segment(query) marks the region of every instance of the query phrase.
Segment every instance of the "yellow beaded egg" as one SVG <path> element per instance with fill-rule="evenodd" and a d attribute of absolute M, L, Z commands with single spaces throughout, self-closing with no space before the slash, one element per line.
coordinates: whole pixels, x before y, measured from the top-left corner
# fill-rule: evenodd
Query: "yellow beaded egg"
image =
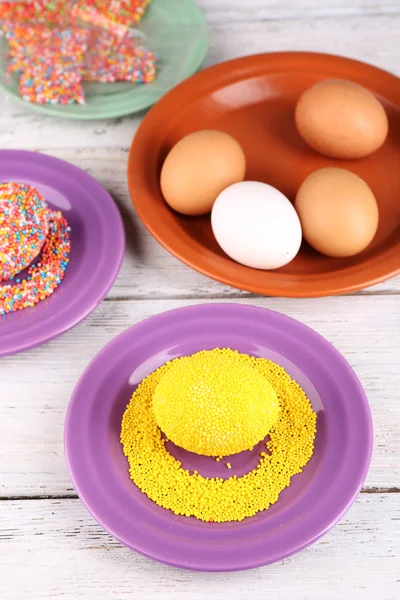
<path fill-rule="evenodd" d="M 224 350 L 200 352 L 174 361 L 158 383 L 153 396 L 153 410 L 157 424 L 170 441 L 189 451 L 206 456 L 226 456 L 250 449 L 264 438 L 277 420 L 280 408 L 278 397 L 270 383 L 254 366 L 249 358 L 248 363 L 241 360 L 237 352 Z"/>

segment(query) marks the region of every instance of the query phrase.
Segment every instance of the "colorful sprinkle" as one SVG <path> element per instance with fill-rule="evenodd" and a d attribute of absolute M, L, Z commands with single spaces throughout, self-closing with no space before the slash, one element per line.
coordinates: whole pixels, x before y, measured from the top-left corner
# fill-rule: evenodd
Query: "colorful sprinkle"
<path fill-rule="evenodd" d="M 29 2 L 0 3 L 0 18 L 10 48 L 7 75 L 14 73 L 20 75 L 20 92 L 23 99 L 31 103 L 68 105 L 84 103 L 84 92 L 81 85 L 82 80 L 93 82 L 106 82 L 126 81 L 137 83 L 151 83 L 156 77 L 156 58 L 154 53 L 137 44 L 137 40 L 127 29 L 141 18 L 150 0 L 108 1 L 99 0 L 81 1 L 33 0 Z M 83 27 L 78 24 L 87 23 Z M 98 25 L 103 26 L 96 31 Z"/>
<path fill-rule="evenodd" d="M 29 267 L 26 275 L 15 279 L 15 283 L 8 284 L 0 286 L 0 316 L 30 307 L 50 296 L 63 280 L 69 260 L 70 244 L 69 233 L 70 229 L 66 220 L 60 211 L 50 212 L 49 229 L 48 236 L 43 247 L 39 262 Z"/>
<path fill-rule="evenodd" d="M 48 104 L 59 104 L 63 105 L 80 104 L 84 104 L 84 93 L 81 85 L 82 77 L 81 73 L 77 70 L 70 70 L 65 68 L 63 64 L 50 65 L 45 63 L 41 64 L 37 64 L 28 68 L 22 73 L 20 81 L 20 92 L 23 99 L 31 103 Z"/>
<path fill-rule="evenodd" d="M 73 5 L 72 14 L 74 17 L 90 23 L 95 26 L 106 28 L 118 34 L 124 34 L 128 28 L 139 22 L 151 0 L 79 0 Z"/>
<path fill-rule="evenodd" d="M 46 201 L 40 193 L 30 185 L 12 182 L 2 182 L 0 186 L 0 281 L 9 280 L 29 265 L 39 254 L 45 242 L 49 227 L 49 212 Z"/>
<path fill-rule="evenodd" d="M 11 50 L 18 52 L 40 51 L 41 52 L 45 49 L 57 53 L 74 57 L 82 55 L 82 57 L 88 46 L 90 30 L 76 27 L 64 29 L 56 28 L 50 28 L 44 25 L 33 25 L 14 24 L 6 23 L 3 27 L 6 38 L 10 46 Z"/>
<path fill-rule="evenodd" d="M 102 82 L 128 81 L 138 83 L 149 83 L 154 80 L 156 73 L 156 57 L 154 53 L 137 44 L 137 41 L 128 34 L 122 39 L 108 31 L 99 32 L 99 34 L 87 56 L 85 72 L 83 77 L 85 81 Z"/>
<path fill-rule="evenodd" d="M 42 23 L 59 25 L 66 22 L 71 19 L 70 12 L 70 0 L 32 0 L 21 2 L 0 2 L 0 21 L 8 21 L 16 23 Z"/>
<path fill-rule="evenodd" d="M 37 65 L 50 66 L 52 65 L 52 57 L 46 52 L 44 52 L 40 55 L 36 55 L 34 60 L 29 56 L 22 54 L 13 57 L 8 64 L 7 69 L 7 75 L 15 73 L 20 76 L 24 71 L 28 70 Z M 81 68 L 72 58 L 60 56 L 57 60 L 57 66 L 61 67 L 66 70 L 72 70 L 84 73 L 83 64 L 82 62 Z"/>
<path fill-rule="evenodd" d="M 4 29 L 7 40 L 9 44 L 11 61 L 7 69 L 8 74 L 13 72 L 20 73 L 36 64 L 59 65 L 66 69 L 78 69 L 83 63 L 86 51 L 89 43 L 90 33 L 87 29 L 73 28 L 63 30 L 55 28 L 51 29 L 42 25 L 33 26 L 4 24 Z"/>

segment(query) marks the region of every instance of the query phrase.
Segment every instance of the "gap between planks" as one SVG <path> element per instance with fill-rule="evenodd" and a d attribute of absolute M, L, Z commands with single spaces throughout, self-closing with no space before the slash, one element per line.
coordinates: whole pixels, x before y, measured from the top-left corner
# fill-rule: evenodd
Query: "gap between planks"
<path fill-rule="evenodd" d="M 342 19 L 344 20 L 356 17 L 371 18 L 390 16 L 400 16 L 400 11 L 398 7 L 390 6 L 381 8 L 371 8 L 362 12 L 355 9 L 350 8 L 346 10 L 328 12 L 314 11 L 305 18 L 304 13 L 300 12 L 290 12 L 288 11 L 276 14 L 269 13 L 267 9 L 259 9 L 255 8 L 251 11 L 243 19 L 243 14 L 238 11 L 233 10 L 211 12 L 207 14 L 209 24 L 215 27 L 239 23 L 248 24 L 272 23 L 290 21 L 298 21 L 303 22 L 306 20 L 328 20 L 334 18 L 338 20 Z"/>
<path fill-rule="evenodd" d="M 146 296 L 134 295 L 108 296 L 103 299 L 107 302 L 113 301 L 120 302 L 164 300 L 183 300 L 181 301 L 197 300 L 200 302 L 204 301 L 219 300 L 242 300 L 268 298 L 272 298 L 273 296 L 262 296 L 243 291 L 242 293 L 234 291 L 231 293 L 228 291 L 217 292 L 212 295 L 194 295 L 176 294 L 172 297 L 168 295 L 152 295 Z M 378 296 L 400 296 L 400 290 L 375 290 L 360 290 L 358 291 L 330 297 Z M 297 300 L 293 297 L 285 297 L 275 296 L 277 298 L 282 298 L 288 300 L 292 299 Z M 305 300 L 310 300 L 314 298 L 302 298 Z M 322 295 L 320 299 L 325 298 Z"/>
<path fill-rule="evenodd" d="M 62 500 L 79 499 L 79 495 L 72 493 L 71 494 L 53 495 L 29 495 L 7 496 L 0 496 L 0 502 L 15 501 L 27 501 L 34 500 L 32 501 L 43 500 Z M 368 488 L 360 490 L 360 494 L 395 494 L 400 493 L 400 488 L 393 487 L 391 488 Z"/>
<path fill-rule="evenodd" d="M 306 14 L 307 19 L 342 18 L 358 16 L 376 16 L 398 14 L 400 9 L 396 0 L 387 0 L 383 2 L 356 0 L 349 2 L 345 0 L 338 0 L 322 3 L 317 0 L 287 0 L 283 4 L 273 0 L 248 0 L 245 12 L 243 8 L 243 0 L 221 0 L 217 3 L 213 0 L 196 0 L 200 7 L 205 13 L 209 22 L 214 25 L 223 22 L 246 21 L 255 20 L 259 21 L 294 20 L 304 20 Z"/>

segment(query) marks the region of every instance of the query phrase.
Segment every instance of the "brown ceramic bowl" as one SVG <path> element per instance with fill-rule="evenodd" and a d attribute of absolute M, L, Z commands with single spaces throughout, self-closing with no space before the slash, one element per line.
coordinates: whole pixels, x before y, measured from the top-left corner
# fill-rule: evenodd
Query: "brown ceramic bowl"
<path fill-rule="evenodd" d="M 223 283 L 258 294 L 291 297 L 312 297 L 344 293 L 372 285 L 400 273 L 400 80 L 392 74 L 363 63 L 340 57 L 313 53 L 290 52 L 249 56 L 217 65 L 198 73 L 172 90 L 151 109 L 140 126 L 131 147 L 128 165 L 128 181 L 132 200 L 141 219 L 155 238 L 175 256 L 195 269 Z M 359 174 L 371 187 L 378 201 L 380 214 L 379 229 L 371 245 L 357 256 L 345 259 L 334 259 L 321 255 L 304 243 L 297 257 L 283 268 L 272 271 L 262 271 L 243 266 L 231 260 L 219 247 L 213 235 L 209 217 L 184 217 L 171 210 L 162 198 L 159 183 L 160 170 L 167 153 L 177 141 L 190 132 L 205 128 L 222 130 L 232 135 L 241 143 L 247 158 L 246 179 L 263 181 L 276 187 L 293 201 L 299 185 L 311 171 L 326 166 L 340 166 Z M 363 160 L 347 161 L 330 159 L 316 153 L 303 142 L 295 129 L 294 112 L 296 101 L 304 90 L 318 81 L 330 78 L 343 78 L 359 83 L 376 93 L 383 103 L 388 114 L 390 125 L 389 137 L 381 149 Z"/>

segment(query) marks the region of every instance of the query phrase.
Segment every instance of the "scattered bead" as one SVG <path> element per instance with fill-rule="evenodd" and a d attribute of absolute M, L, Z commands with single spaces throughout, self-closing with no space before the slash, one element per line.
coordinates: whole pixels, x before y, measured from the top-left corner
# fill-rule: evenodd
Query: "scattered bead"
<path fill-rule="evenodd" d="M 150 83 L 155 79 L 156 71 L 156 55 L 142 46 L 138 45 L 136 39 L 128 34 L 121 38 L 109 31 L 101 31 L 97 36 L 88 54 L 86 61 L 86 66 L 84 74 L 84 80 L 95 82 L 103 82 L 128 81 L 138 83 Z"/>
<path fill-rule="evenodd" d="M 34 25 L 6 23 L 3 26 L 4 33 L 12 52 L 25 53 L 47 50 L 57 54 L 67 55 L 72 58 L 82 60 L 89 43 L 90 33 L 88 29 L 73 27 L 64 29 L 56 28 L 50 28 L 44 25 Z"/>
<path fill-rule="evenodd" d="M 30 264 L 40 252 L 45 242 L 49 227 L 49 212 L 46 201 L 38 191 L 30 185 L 12 182 L 2 182 L 0 186 L 0 282 L 12 278 Z"/>
<path fill-rule="evenodd" d="M 269 360 L 238 354 L 238 361 L 251 366 L 267 379 L 276 392 L 280 402 L 280 409 L 277 422 L 271 429 L 266 442 L 267 453 L 261 458 L 257 467 L 242 477 L 232 476 L 226 479 L 220 477 L 208 478 L 196 473 L 191 474 L 167 451 L 161 431 L 156 422 L 153 410 L 153 396 L 158 385 L 180 359 L 169 362 L 155 371 L 143 380 L 134 393 L 123 416 L 121 432 L 121 441 L 124 453 L 128 460 L 130 477 L 139 489 L 158 505 L 178 515 L 191 516 L 206 522 L 219 522 L 240 521 L 268 508 L 278 500 L 280 492 L 289 486 L 292 476 L 301 472 L 313 454 L 316 426 L 316 416 L 303 390 L 282 368 Z M 215 349 L 211 353 L 233 354 L 231 349 Z"/>
<path fill-rule="evenodd" d="M 7 69 L 8 73 L 21 73 L 26 69 L 38 64 L 59 65 L 66 69 L 78 69 L 82 65 L 89 42 L 90 31 L 79 28 L 71 28 L 62 30 L 58 28 L 51 29 L 46 26 L 40 25 L 33 26 L 29 25 L 18 25 L 6 23 L 3 27 L 5 35 L 10 47 L 10 62 Z"/>
<path fill-rule="evenodd" d="M 30 102 L 41 103 L 62 104 L 83 103 L 85 99 L 81 85 L 81 69 L 89 40 L 89 31 L 78 28 L 62 30 L 55 28 L 51 29 L 43 25 L 23 25 L 5 24 L 4 29 L 10 48 L 11 61 L 7 69 L 8 73 L 16 72 L 21 74 L 20 85 L 20 92 L 23 98 Z"/>
<path fill-rule="evenodd" d="M 141 19 L 145 11 L 151 0 L 110 0 L 81 0 L 77 0 L 72 9 L 72 15 L 76 18 L 90 23 L 95 26 L 103 27 L 118 34 L 124 34 L 127 28 L 131 27 Z"/>
<path fill-rule="evenodd" d="M 58 1 L 32 0 L 28 2 L 0 3 L 0 17 L 10 49 L 7 75 L 14 73 L 21 75 L 20 92 L 23 98 L 31 103 L 50 104 L 84 104 L 84 94 L 81 84 L 82 79 L 93 82 L 108 82 L 127 81 L 137 83 L 151 83 L 156 76 L 156 58 L 154 53 L 140 46 L 129 31 L 129 27 L 141 18 L 150 0 L 109 1 L 97 0 L 71 2 L 67 0 Z M 98 31 L 93 28 L 102 25 Z M 85 23 L 84 27 L 76 26 Z"/>
<path fill-rule="evenodd" d="M 70 0 L 30 0 L 18 2 L 14 1 L 8 2 L 0 2 L 0 21 L 9 21 L 15 23 L 43 23 L 57 25 L 68 20 L 70 11 Z"/>
<path fill-rule="evenodd" d="M 31 103 L 48 104 L 59 104 L 64 105 L 84 103 L 84 94 L 81 83 L 82 79 L 82 75 L 78 71 L 66 69 L 61 65 L 49 65 L 46 63 L 41 63 L 25 69 L 20 78 L 20 92 L 23 99 Z"/>
<path fill-rule="evenodd" d="M 25 276 L 21 275 L 12 283 L 0 286 L 0 316 L 33 306 L 53 293 L 62 281 L 69 261 L 70 245 L 69 233 L 70 229 L 66 220 L 60 211 L 50 212 L 49 223 L 49 232 L 43 247 L 39 262 L 30 266 Z"/>

